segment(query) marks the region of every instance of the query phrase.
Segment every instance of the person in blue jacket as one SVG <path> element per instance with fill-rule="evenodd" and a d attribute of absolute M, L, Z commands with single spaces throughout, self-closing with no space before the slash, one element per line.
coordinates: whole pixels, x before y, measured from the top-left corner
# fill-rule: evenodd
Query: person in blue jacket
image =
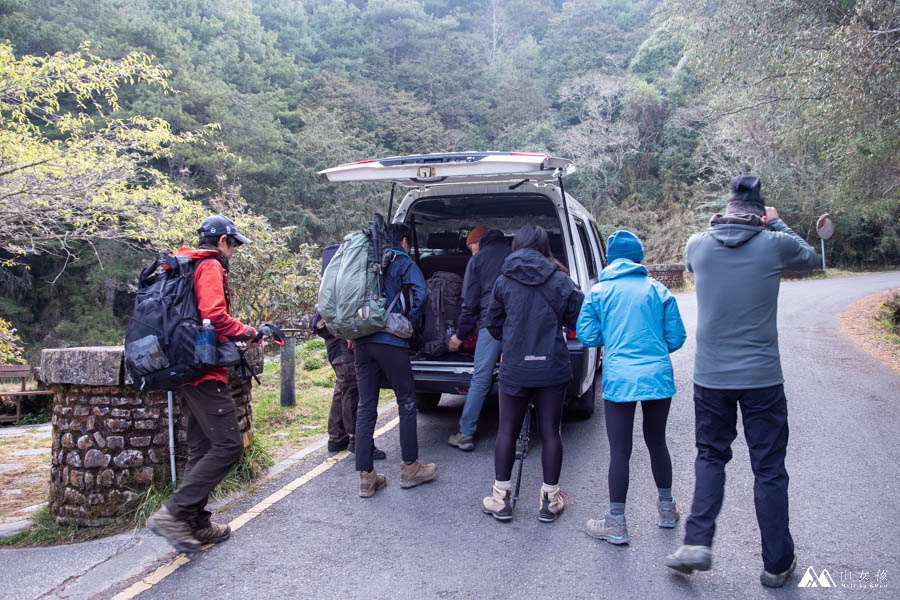
<path fill-rule="evenodd" d="M 674 528 L 679 515 L 672 493 L 672 465 L 665 438 L 666 425 L 672 396 L 675 392 L 673 370 L 669 355 L 683 345 L 686 335 L 675 298 L 665 286 L 647 275 L 647 269 L 640 264 L 645 253 L 641 241 L 629 231 L 618 231 L 608 238 L 607 257 L 610 262 L 583 302 L 577 322 L 576 336 L 587 347 L 604 347 L 602 391 L 610 451 L 608 478 L 610 507 L 602 516 L 587 522 L 586 530 L 589 535 L 618 545 L 629 542 L 625 518 L 625 504 L 629 481 L 629 462 L 632 449 L 632 435 L 636 404 L 641 403 L 644 437 L 650 454 L 652 471 L 659 493 L 658 508 L 660 528 Z"/>
<path fill-rule="evenodd" d="M 418 460 L 417 423 L 408 341 L 385 331 L 380 331 L 355 340 L 355 364 L 359 395 L 356 426 L 356 470 L 360 471 L 360 497 L 370 497 L 386 485 L 386 477 L 373 469 L 374 437 L 378 399 L 382 380 L 386 380 L 395 393 L 398 405 L 399 431 L 402 462 L 400 480 L 401 487 L 409 488 L 434 479 L 436 475 L 435 463 L 423 463 Z M 394 257 L 385 271 L 383 282 L 384 295 L 389 305 L 400 294 L 398 302 L 394 303 L 393 312 L 404 314 L 411 323 L 417 323 L 427 302 L 429 293 L 422 272 L 409 255 L 410 228 L 404 224 L 391 224 L 388 229 L 393 245 Z"/>

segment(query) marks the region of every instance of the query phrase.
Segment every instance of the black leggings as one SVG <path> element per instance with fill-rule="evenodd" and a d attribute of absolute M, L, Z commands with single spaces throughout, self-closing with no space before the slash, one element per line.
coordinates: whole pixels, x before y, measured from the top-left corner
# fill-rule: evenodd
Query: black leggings
<path fill-rule="evenodd" d="M 629 464 L 632 448 L 632 435 L 635 411 L 637 402 L 615 402 L 605 401 L 605 419 L 610 448 L 610 458 L 608 480 L 610 501 L 625 503 L 629 484 Z M 671 398 L 640 402 L 643 416 L 643 431 L 646 444 L 649 451 L 653 476 L 658 488 L 672 488 L 672 469 L 670 456 L 666 444 L 665 433 Z"/>
<path fill-rule="evenodd" d="M 495 476 L 498 481 L 507 481 L 511 479 L 512 468 L 515 460 L 515 444 L 520 432 L 527 409 L 529 397 L 533 399 L 537 415 L 537 420 L 542 449 L 543 482 L 549 485 L 558 485 L 563 455 L 563 450 L 560 429 L 563 406 L 567 383 L 546 387 L 525 388 L 501 383 L 499 396 L 500 414 L 498 433 L 495 445 Z"/>

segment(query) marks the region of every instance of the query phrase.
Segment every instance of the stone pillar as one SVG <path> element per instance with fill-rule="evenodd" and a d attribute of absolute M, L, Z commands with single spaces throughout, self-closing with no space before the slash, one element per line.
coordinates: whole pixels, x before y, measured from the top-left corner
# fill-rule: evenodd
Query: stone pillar
<path fill-rule="evenodd" d="M 681 264 L 657 264 L 655 265 L 645 265 L 650 276 L 658 280 L 670 289 L 684 286 L 684 277 L 685 265 Z"/>
<path fill-rule="evenodd" d="M 170 480 L 169 465 L 167 395 L 165 391 L 143 392 L 133 387 L 124 367 L 122 347 L 91 347 L 43 350 L 41 361 L 41 379 L 53 392 L 53 439 L 49 509 L 60 523 L 91 527 L 108 525 L 129 511 L 132 502 L 155 481 L 161 484 Z M 236 369 L 230 369 L 229 377 L 245 447 L 250 441 L 252 423 L 250 380 Z M 177 471 L 181 471 L 187 458 L 185 421 L 180 409 L 180 396 L 176 389 L 174 401 Z M 255 349 L 247 353 L 252 370 L 257 373 L 262 372 L 262 351 Z"/>

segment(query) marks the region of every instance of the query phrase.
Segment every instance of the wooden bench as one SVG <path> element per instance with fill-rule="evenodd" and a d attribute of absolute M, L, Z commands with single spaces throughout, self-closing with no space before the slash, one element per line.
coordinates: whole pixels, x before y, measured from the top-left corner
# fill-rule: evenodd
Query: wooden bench
<path fill-rule="evenodd" d="M 21 380 L 21 390 L 12 392 L 4 391 L 0 390 L 0 400 L 6 398 L 15 399 L 16 415 L 0 413 L 0 422 L 18 422 L 21 417 L 21 398 L 29 396 L 51 395 L 52 392 L 45 390 L 26 390 L 26 382 L 31 376 L 31 367 L 27 365 L 0 365 L 0 380 Z"/>

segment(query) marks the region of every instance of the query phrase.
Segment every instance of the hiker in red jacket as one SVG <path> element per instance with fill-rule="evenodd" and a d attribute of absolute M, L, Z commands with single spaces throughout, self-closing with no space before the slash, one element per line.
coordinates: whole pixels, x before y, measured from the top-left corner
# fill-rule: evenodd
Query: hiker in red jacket
<path fill-rule="evenodd" d="M 186 419 L 189 457 L 180 485 L 162 507 L 148 519 L 147 525 L 155 533 L 164 537 L 179 551 L 197 551 L 203 544 L 224 542 L 231 534 L 230 526 L 211 522 L 211 514 L 206 508 L 208 496 L 240 458 L 243 447 L 226 367 L 212 367 L 195 380 L 180 387 L 182 411 Z M 257 342 L 263 337 L 255 329 L 243 324 L 229 314 L 231 297 L 227 279 L 229 261 L 237 247 L 251 241 L 238 233 L 231 219 L 218 215 L 205 219 L 199 229 L 199 247 L 195 249 L 185 247 L 178 250 L 175 255 L 195 258 L 194 291 L 199 320 L 209 319 L 219 340 Z"/>

